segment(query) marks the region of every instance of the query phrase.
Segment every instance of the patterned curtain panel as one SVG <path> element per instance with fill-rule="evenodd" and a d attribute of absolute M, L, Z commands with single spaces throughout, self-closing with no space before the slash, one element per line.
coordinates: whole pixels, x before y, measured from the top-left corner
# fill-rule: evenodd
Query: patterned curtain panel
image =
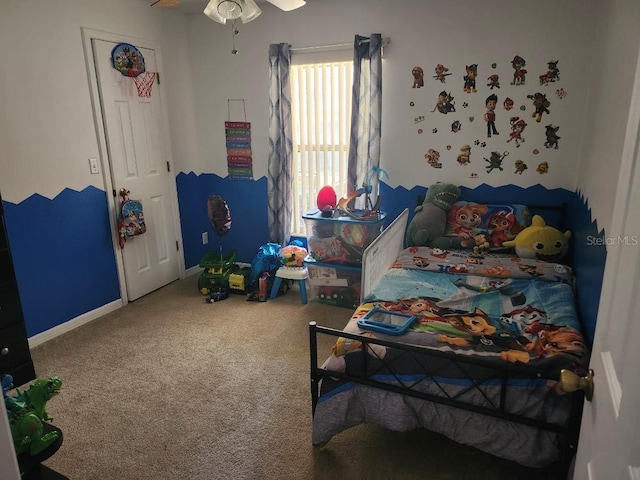
<path fill-rule="evenodd" d="M 354 69 L 351 128 L 348 164 L 348 185 L 351 193 L 361 187 L 368 181 L 372 186 L 371 198 L 376 198 L 378 194 L 378 176 L 368 174 L 372 168 L 378 169 L 380 162 L 381 115 L 382 68 L 381 57 L 381 49 L 382 39 L 381 34 L 373 34 L 369 37 L 355 36 L 354 49 Z M 356 207 L 361 208 L 365 207 L 364 200 L 361 196 L 356 201 Z"/>
<path fill-rule="evenodd" d="M 270 241 L 284 245 L 288 244 L 290 235 L 292 211 L 292 132 L 291 109 L 291 90 L 289 77 L 291 56 L 289 43 L 270 44 L 269 51 L 270 77 L 270 91 L 269 95 L 270 107 L 269 132 L 268 185 L 268 222 Z"/>

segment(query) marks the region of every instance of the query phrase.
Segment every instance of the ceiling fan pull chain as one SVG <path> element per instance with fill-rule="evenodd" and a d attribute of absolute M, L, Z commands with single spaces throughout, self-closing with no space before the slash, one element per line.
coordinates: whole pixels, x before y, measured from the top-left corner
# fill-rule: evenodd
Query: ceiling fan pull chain
<path fill-rule="evenodd" d="M 236 26 L 236 21 L 232 20 L 231 24 L 232 28 L 232 48 L 231 53 L 235 55 L 239 54 L 238 53 L 238 50 L 236 48 L 235 41 L 237 36 L 239 32 Z"/>

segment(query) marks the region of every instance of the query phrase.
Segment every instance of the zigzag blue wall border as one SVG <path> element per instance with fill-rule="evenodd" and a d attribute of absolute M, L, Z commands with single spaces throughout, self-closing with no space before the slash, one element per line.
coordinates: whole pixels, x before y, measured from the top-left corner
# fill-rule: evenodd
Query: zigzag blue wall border
<path fill-rule="evenodd" d="M 91 186 L 79 192 L 68 188 L 52 199 L 36 194 L 17 204 L 3 201 L 9 239 L 29 337 L 36 335 L 120 298 L 119 283 L 111 236 L 106 195 L 104 191 Z M 194 266 L 212 249 L 238 250 L 238 261 L 250 263 L 261 246 L 269 241 L 266 209 L 267 179 L 235 180 L 210 174 L 179 173 L 176 178 L 186 268 Z M 588 242 L 587 238 L 605 235 L 593 220 L 586 200 L 580 194 L 563 189 L 547 189 L 539 185 L 527 188 L 510 185 L 499 187 L 481 185 L 473 189 L 462 188 L 462 198 L 471 201 L 498 200 L 511 203 L 544 204 L 567 203 L 569 213 L 567 220 L 573 236 L 572 263 L 578 279 L 576 291 L 579 314 L 585 326 L 588 342 L 592 342 L 600 296 L 607 247 Z M 393 188 L 382 182 L 380 191 L 384 198 L 382 209 L 387 213 L 387 224 L 406 207 L 413 209 L 419 196 L 425 196 L 426 187 L 415 187 L 409 190 L 401 186 Z M 228 203 L 232 214 L 232 227 L 228 234 L 220 238 L 215 234 L 207 216 L 206 203 L 208 195 L 220 194 Z M 201 232 L 209 232 L 210 244 L 202 245 Z"/>
<path fill-rule="evenodd" d="M 17 204 L 3 201 L 7 231 L 28 334 L 29 338 L 120 298 L 119 282 L 112 242 L 106 195 L 104 191 L 91 186 L 79 192 L 68 188 L 52 199 L 36 194 Z"/>

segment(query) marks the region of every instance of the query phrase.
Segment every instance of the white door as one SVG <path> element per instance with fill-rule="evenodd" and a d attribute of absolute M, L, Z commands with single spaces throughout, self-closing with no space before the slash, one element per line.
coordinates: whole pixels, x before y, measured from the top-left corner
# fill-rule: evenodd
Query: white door
<path fill-rule="evenodd" d="M 623 152 L 623 156 L 611 228 L 611 232 L 607 232 L 607 258 L 591 363 L 591 368 L 595 371 L 594 382 L 595 387 L 593 401 L 585 403 L 574 473 L 574 480 L 640 480 L 640 224 L 637 213 L 640 209 L 640 61 L 637 70 Z"/>
<path fill-rule="evenodd" d="M 175 179 L 170 171 L 166 148 L 163 113 L 157 79 L 153 85 L 150 97 L 139 97 L 133 78 L 125 76 L 113 67 L 110 53 L 118 43 L 92 38 L 92 48 L 95 65 L 113 189 L 118 192 L 123 188 L 130 192 L 129 198 L 142 202 L 147 232 L 139 236 L 128 238 L 122 250 L 123 266 L 128 300 L 134 300 L 179 278 L 178 243 L 174 213 L 175 197 L 171 184 Z M 152 49 L 139 47 L 148 72 L 157 72 L 155 53 Z M 119 208 L 121 201 L 118 193 L 114 208 Z"/>

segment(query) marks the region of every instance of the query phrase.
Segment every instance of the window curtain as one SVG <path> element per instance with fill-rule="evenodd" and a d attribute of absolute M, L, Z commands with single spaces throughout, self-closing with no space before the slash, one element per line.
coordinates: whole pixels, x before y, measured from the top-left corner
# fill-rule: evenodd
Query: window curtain
<path fill-rule="evenodd" d="M 381 34 L 373 34 L 369 37 L 355 35 L 354 50 L 351 130 L 348 163 L 348 181 L 349 195 L 354 193 L 365 184 L 372 186 L 371 198 L 378 198 L 378 175 L 369 173 L 378 171 L 380 163 L 381 115 L 382 64 L 381 59 L 381 49 L 382 39 Z M 358 197 L 354 205 L 358 208 L 369 208 L 364 198 Z"/>
<path fill-rule="evenodd" d="M 290 237 L 292 214 L 292 164 L 293 160 L 292 149 L 291 90 L 289 74 L 291 60 L 290 45 L 285 43 L 269 45 L 270 83 L 269 100 L 270 104 L 269 125 L 269 152 L 267 177 L 268 181 L 268 224 L 270 241 L 283 245 L 287 245 Z"/>

